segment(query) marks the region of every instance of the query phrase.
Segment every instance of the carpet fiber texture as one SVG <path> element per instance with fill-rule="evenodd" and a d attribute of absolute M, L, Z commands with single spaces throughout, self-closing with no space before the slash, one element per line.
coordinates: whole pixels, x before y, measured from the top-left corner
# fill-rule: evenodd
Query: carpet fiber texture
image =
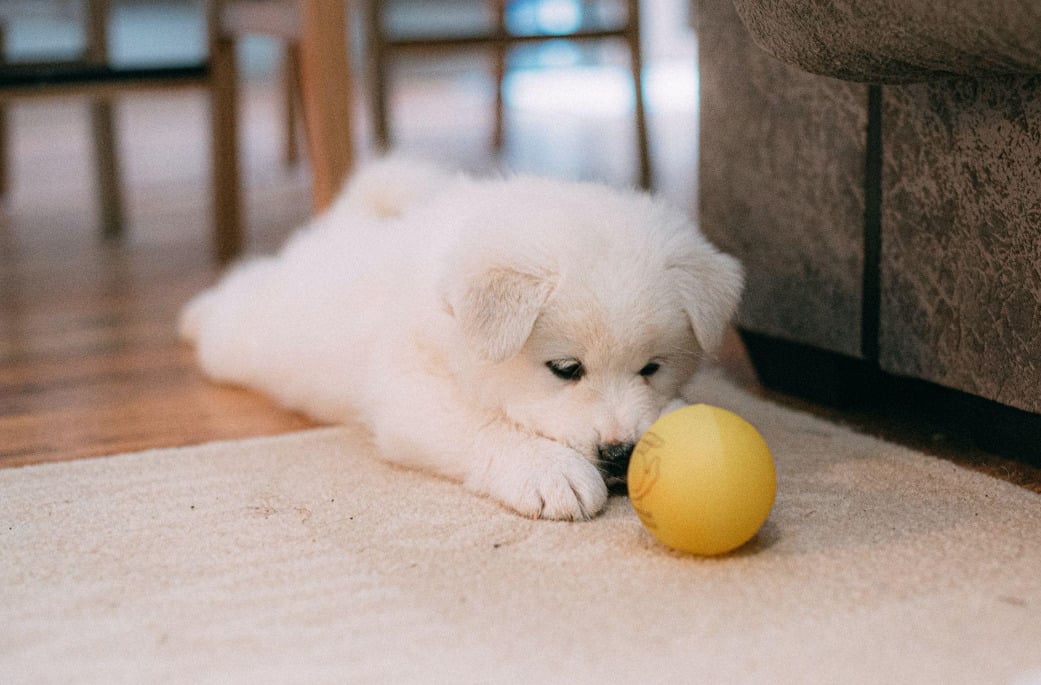
<path fill-rule="evenodd" d="M 612 498 L 606 512 L 592 522 L 560 523 L 524 520 L 443 480 L 390 467 L 372 458 L 364 434 L 353 428 L 321 429 L 283 436 L 0 471 L 0 683 L 73 682 L 498 682 L 553 683 L 834 682 L 1041 683 L 1041 495 L 752 397 L 711 372 L 700 379 L 704 400 L 739 412 L 759 428 L 775 452 L 779 483 L 775 509 L 757 538 L 733 555 L 708 559 L 676 555 L 652 541 L 623 497 Z"/>

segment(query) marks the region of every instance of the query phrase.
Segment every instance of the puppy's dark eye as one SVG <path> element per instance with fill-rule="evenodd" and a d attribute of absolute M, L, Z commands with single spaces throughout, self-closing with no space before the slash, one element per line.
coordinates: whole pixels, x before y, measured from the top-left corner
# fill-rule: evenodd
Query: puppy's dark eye
<path fill-rule="evenodd" d="M 643 367 L 639 372 L 639 375 L 646 377 L 651 377 L 660 370 L 660 364 L 655 362 L 650 362 Z"/>
<path fill-rule="evenodd" d="M 546 364 L 547 368 L 556 376 L 564 380 L 573 381 L 578 381 L 585 375 L 585 369 L 579 360 L 570 359 L 547 361 Z"/>

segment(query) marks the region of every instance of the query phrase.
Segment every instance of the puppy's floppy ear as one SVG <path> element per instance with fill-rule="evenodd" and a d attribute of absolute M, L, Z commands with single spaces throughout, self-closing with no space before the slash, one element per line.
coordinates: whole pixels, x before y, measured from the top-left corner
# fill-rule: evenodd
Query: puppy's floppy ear
<path fill-rule="evenodd" d="M 504 361 L 518 353 L 528 338 L 539 314 L 551 295 L 556 285 L 556 278 L 550 272 L 505 265 L 487 267 L 475 275 L 464 276 L 460 287 L 448 293 L 446 301 L 466 336 L 484 359 L 494 362 Z"/>
<path fill-rule="evenodd" d="M 710 353 L 715 352 L 721 344 L 726 327 L 736 311 L 744 285 L 744 269 L 736 259 L 717 250 L 706 241 L 683 250 L 674 259 L 669 267 L 669 273 L 675 277 L 682 305 L 688 316 L 696 338 L 704 351 Z"/>

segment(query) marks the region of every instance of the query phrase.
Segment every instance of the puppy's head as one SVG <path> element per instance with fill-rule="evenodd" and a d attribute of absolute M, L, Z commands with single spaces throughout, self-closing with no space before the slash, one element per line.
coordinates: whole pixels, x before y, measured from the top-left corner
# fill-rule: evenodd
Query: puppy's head
<path fill-rule="evenodd" d="M 609 483 L 622 481 L 633 444 L 690 380 L 703 356 L 715 350 L 738 303 L 743 279 L 740 264 L 712 247 L 683 215 L 646 196 L 614 192 L 598 186 L 527 181 L 517 188 L 505 181 L 493 199 L 501 218 L 487 217 L 450 266 L 444 302 L 458 323 L 462 349 L 456 363 L 456 375 L 468 397 L 527 432 L 566 444 L 600 466 Z"/>

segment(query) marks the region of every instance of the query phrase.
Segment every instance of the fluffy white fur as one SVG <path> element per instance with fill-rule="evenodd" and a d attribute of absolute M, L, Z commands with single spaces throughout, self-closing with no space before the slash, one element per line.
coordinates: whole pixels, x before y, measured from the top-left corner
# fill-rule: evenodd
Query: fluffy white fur
<path fill-rule="evenodd" d="M 181 323 L 182 335 L 196 343 L 200 364 L 212 379 L 262 389 L 285 405 L 331 423 L 360 415 L 371 429 L 384 459 L 441 474 L 526 516 L 560 519 L 590 518 L 601 510 L 608 495 L 603 473 L 627 459 L 632 445 L 660 414 L 684 403 L 684 390 L 702 357 L 717 346 L 743 288 L 740 264 L 712 247 L 682 213 L 649 196 L 600 186 L 527 177 L 482 181 L 414 162 L 385 159 L 360 173 L 328 211 L 297 233 L 276 256 L 245 262 L 186 306 Z"/>

